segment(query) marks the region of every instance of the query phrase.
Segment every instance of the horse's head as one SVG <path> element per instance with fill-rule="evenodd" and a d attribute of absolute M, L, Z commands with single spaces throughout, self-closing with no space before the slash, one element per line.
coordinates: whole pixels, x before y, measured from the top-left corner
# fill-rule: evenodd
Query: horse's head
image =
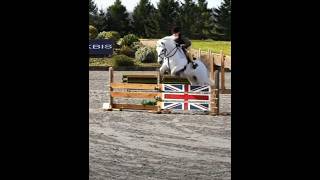
<path fill-rule="evenodd" d="M 156 45 L 156 49 L 158 57 L 157 62 L 161 64 L 163 63 L 166 49 L 165 48 L 165 44 L 162 39 L 161 39 L 157 41 Z"/>
<path fill-rule="evenodd" d="M 168 37 L 165 37 L 157 41 L 156 45 L 156 49 L 158 56 L 158 63 L 162 64 L 164 60 L 175 47 L 175 43 L 171 36 L 166 36 Z"/>

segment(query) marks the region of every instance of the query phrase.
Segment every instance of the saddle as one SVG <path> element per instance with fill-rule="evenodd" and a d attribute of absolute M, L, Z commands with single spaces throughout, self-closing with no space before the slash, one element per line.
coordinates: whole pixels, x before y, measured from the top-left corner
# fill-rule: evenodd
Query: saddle
<path fill-rule="evenodd" d="M 198 64 L 197 64 L 190 59 L 187 52 L 186 47 L 185 49 L 186 45 L 185 44 L 181 44 L 177 43 L 177 45 L 176 43 L 177 47 L 181 47 L 181 48 L 183 51 L 187 59 L 189 65 L 189 63 L 193 63 L 192 64 L 193 69 L 196 69 L 198 66 Z M 192 59 L 195 60 L 195 58 Z"/>

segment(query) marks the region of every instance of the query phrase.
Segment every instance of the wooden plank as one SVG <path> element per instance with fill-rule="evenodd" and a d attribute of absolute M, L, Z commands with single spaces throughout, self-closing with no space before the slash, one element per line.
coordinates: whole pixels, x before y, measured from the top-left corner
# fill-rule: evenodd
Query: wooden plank
<path fill-rule="evenodd" d="M 220 52 L 221 67 L 221 88 L 222 90 L 226 89 L 225 86 L 225 60 L 224 55 L 222 49 Z"/>
<path fill-rule="evenodd" d="M 114 89 L 137 89 L 150 90 L 154 90 L 159 89 L 159 86 L 156 84 L 143 84 L 127 83 L 111 83 L 111 87 Z"/>
<path fill-rule="evenodd" d="M 156 84 L 157 75 L 123 75 L 122 78 L 122 82 L 131 83 L 139 83 L 152 84 Z"/>
<path fill-rule="evenodd" d="M 157 80 L 155 79 L 131 79 L 127 80 L 123 80 L 124 83 L 130 83 L 145 84 L 156 84 Z"/>
<path fill-rule="evenodd" d="M 221 66 L 221 59 L 220 54 L 215 54 L 213 53 L 214 64 L 217 66 Z"/>
<path fill-rule="evenodd" d="M 158 70 L 157 73 L 157 85 L 160 86 L 160 79 L 161 81 L 160 74 L 160 70 Z"/>
<path fill-rule="evenodd" d="M 220 95 L 220 75 L 219 70 L 216 70 L 215 73 L 216 73 L 215 76 L 215 89 L 212 91 L 213 93 L 211 97 L 213 101 L 213 98 L 217 98 L 215 100 L 215 107 L 214 109 L 212 105 L 212 111 L 217 114 L 219 114 L 219 109 L 220 101 L 219 103 Z"/>
<path fill-rule="evenodd" d="M 220 94 L 231 94 L 231 89 L 220 89 Z"/>
<path fill-rule="evenodd" d="M 229 69 L 230 71 L 231 69 L 231 57 L 229 56 L 225 56 L 225 68 Z"/>
<path fill-rule="evenodd" d="M 170 84 L 190 84 L 190 82 L 186 79 L 169 79 L 171 80 L 167 79 L 164 79 L 164 82 L 161 83 Z"/>
<path fill-rule="evenodd" d="M 209 52 L 209 70 L 208 68 L 210 75 L 210 79 L 213 80 L 214 78 L 214 72 L 215 70 L 214 65 L 214 61 L 211 50 Z"/>
<path fill-rule="evenodd" d="M 130 78 L 145 79 L 157 79 L 157 76 L 159 75 L 123 75 L 123 78 Z M 164 78 L 171 79 L 184 79 L 186 78 L 181 78 L 169 75 L 164 75 Z"/>
<path fill-rule="evenodd" d="M 124 78 L 129 78 L 127 77 L 136 78 L 157 78 L 157 75 L 123 75 Z"/>
<path fill-rule="evenodd" d="M 158 82 L 159 79 L 160 83 L 177 84 L 190 84 L 190 82 L 185 78 L 180 78 L 169 76 L 164 76 L 163 81 L 156 77 L 150 78 L 139 77 L 135 77 L 127 76 L 127 77 L 122 79 L 122 82 L 125 83 L 134 83 L 141 84 L 139 83 L 146 84 L 157 84 Z"/>
<path fill-rule="evenodd" d="M 156 106 L 149 105 L 145 105 L 129 104 L 114 104 L 113 103 L 112 108 L 117 109 L 126 109 L 141 110 L 150 110 L 157 111 L 158 109 L 158 107 Z"/>
<path fill-rule="evenodd" d="M 114 78 L 113 69 L 111 66 L 109 69 L 109 85 L 113 83 L 114 82 Z M 111 93 L 113 90 L 111 86 L 109 86 L 109 93 L 110 91 L 109 98 L 109 103 L 112 108 L 113 100 L 113 96 L 112 98 Z"/>
<path fill-rule="evenodd" d="M 133 92 L 112 92 L 110 93 L 112 97 L 116 97 L 129 98 L 139 98 L 154 99 L 154 98 L 162 96 L 161 95 L 161 93 L 153 93 L 145 92 L 147 93 Z"/>

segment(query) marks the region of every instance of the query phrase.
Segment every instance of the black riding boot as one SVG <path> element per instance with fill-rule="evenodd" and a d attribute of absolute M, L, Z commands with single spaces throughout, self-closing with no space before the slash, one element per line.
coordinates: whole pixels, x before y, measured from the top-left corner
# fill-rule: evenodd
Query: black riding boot
<path fill-rule="evenodd" d="M 197 64 L 193 61 L 189 60 L 191 59 L 186 55 L 188 62 L 188 63 L 192 63 L 193 70 L 194 68 L 195 70 L 198 66 L 198 64 Z"/>

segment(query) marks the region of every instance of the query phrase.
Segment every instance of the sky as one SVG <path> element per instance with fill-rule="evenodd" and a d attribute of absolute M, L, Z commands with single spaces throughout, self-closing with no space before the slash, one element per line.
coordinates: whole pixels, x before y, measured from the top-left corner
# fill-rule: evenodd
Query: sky
<path fill-rule="evenodd" d="M 139 2 L 141 0 L 121 0 L 122 4 L 126 7 L 128 12 L 132 12 L 134 8 Z M 94 0 L 94 1 L 99 9 L 103 9 L 104 10 L 115 2 L 115 0 Z M 221 4 L 222 0 L 207 0 L 208 4 L 208 8 L 218 7 Z M 156 8 L 157 6 L 157 2 L 158 4 L 159 0 L 150 0 L 153 4 Z M 184 0 L 180 0 L 183 2 L 184 2 Z"/>

